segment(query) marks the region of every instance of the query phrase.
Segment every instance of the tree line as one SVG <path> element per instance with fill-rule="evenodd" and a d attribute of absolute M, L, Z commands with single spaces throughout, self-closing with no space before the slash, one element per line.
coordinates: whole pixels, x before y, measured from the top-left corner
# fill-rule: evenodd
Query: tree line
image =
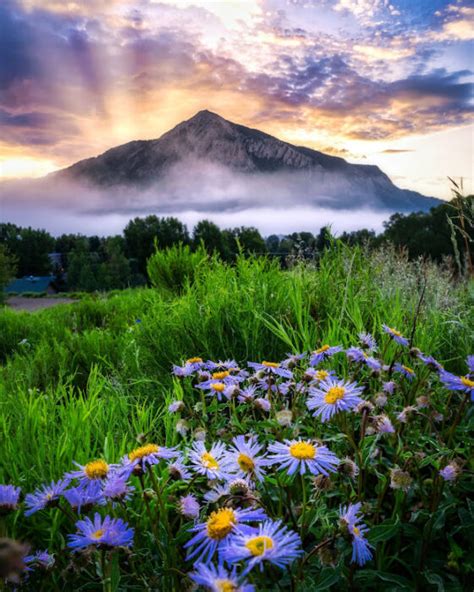
<path fill-rule="evenodd" d="M 284 266 L 290 258 L 313 259 L 330 246 L 333 238 L 329 227 L 324 227 L 316 234 L 309 232 L 297 232 L 282 236 L 274 234 L 264 238 L 256 228 L 244 226 L 232 229 L 221 229 L 210 220 L 200 220 L 190 233 L 185 224 L 173 217 L 150 216 L 135 218 L 128 223 L 121 235 L 106 237 L 64 234 L 56 238 L 44 230 L 25 228 L 9 223 L 0 224 L 0 283 L 15 273 L 17 277 L 51 275 L 55 276 L 58 290 L 89 291 L 118 289 L 147 283 L 147 261 L 156 249 L 163 250 L 180 243 L 196 250 L 201 244 L 209 254 L 216 253 L 225 261 L 233 262 L 239 253 L 278 257 Z M 384 225 L 384 231 L 378 234 L 371 230 L 365 229 L 343 233 L 338 239 L 350 245 L 366 244 L 375 249 L 387 242 L 406 250 L 410 258 L 427 257 L 440 262 L 447 255 L 459 261 L 460 265 L 471 261 L 473 196 L 458 196 L 458 204 L 455 197 L 452 202 L 446 203 L 425 212 L 392 215 Z"/>

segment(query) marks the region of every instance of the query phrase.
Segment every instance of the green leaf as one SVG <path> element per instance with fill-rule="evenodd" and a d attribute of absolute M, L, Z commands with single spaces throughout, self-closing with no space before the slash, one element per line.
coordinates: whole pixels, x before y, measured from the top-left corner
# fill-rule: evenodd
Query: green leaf
<path fill-rule="evenodd" d="M 397 534 L 400 529 L 400 522 L 398 516 L 395 522 L 388 521 L 380 525 L 372 527 L 369 532 L 368 536 L 370 543 L 374 544 L 385 541 L 389 540 Z"/>
<path fill-rule="evenodd" d="M 320 576 L 314 589 L 314 592 L 318 592 L 322 591 L 327 590 L 334 584 L 339 581 L 340 577 L 339 570 L 332 568 L 324 568 L 321 572 Z"/>
<path fill-rule="evenodd" d="M 365 569 L 356 575 L 356 580 L 363 585 L 370 585 L 370 589 L 375 589 L 375 581 L 377 578 L 383 581 L 396 585 L 396 587 L 388 586 L 383 587 L 384 592 L 388 592 L 389 590 L 398 592 L 402 591 L 411 592 L 415 589 L 413 584 L 405 577 L 389 573 Z"/>
<path fill-rule="evenodd" d="M 438 592 L 445 592 L 445 588 L 443 580 L 439 575 L 433 572 L 425 571 L 423 574 L 428 583 L 432 584 L 436 586 Z"/>

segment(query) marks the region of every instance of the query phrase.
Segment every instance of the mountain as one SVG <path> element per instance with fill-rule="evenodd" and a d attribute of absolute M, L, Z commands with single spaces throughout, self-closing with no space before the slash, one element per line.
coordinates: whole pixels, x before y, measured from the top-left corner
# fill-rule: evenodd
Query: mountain
<path fill-rule="evenodd" d="M 290 144 L 258 130 L 233 123 L 205 109 L 167 132 L 158 139 L 133 141 L 111 149 L 96 157 L 85 159 L 52 175 L 64 179 L 85 182 L 91 186 L 103 188 L 118 186 L 146 187 L 162 181 L 171 170 L 175 171 L 182 164 L 180 176 L 191 176 L 190 162 L 200 165 L 210 164 L 238 174 L 242 184 L 260 174 L 266 179 L 274 179 L 281 191 L 281 185 L 288 184 L 288 190 L 302 193 L 308 204 L 336 208 L 358 208 L 364 206 L 395 211 L 426 210 L 438 204 L 438 200 L 424 196 L 416 192 L 398 188 L 377 166 L 351 164 L 341 158 L 328 155 L 308 148 Z"/>

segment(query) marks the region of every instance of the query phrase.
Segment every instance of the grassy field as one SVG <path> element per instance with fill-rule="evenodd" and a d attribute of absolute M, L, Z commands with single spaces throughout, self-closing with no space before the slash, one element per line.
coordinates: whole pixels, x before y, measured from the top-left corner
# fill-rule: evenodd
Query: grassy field
<path fill-rule="evenodd" d="M 299 535 L 304 553 L 286 570 L 271 564 L 262 572 L 254 568 L 246 578 L 260 590 L 465 590 L 474 572 L 473 550 L 469 546 L 474 519 L 471 451 L 469 447 L 471 408 L 462 392 L 446 390 L 410 349 L 400 347 L 382 331 L 382 324 L 397 328 L 416 348 L 435 357 L 450 373 L 466 375 L 466 357 L 472 353 L 474 329 L 472 285 L 451 279 L 450 270 L 408 260 L 388 250 L 373 253 L 336 244 L 314 265 L 304 264 L 283 272 L 274 261 L 241 258 L 232 268 L 212 259 L 199 265 L 192 281 L 175 291 L 172 285 L 113 293 L 30 314 L 6 309 L 0 312 L 0 483 L 20 486 L 24 495 L 76 468 L 98 458 L 115 464 L 138 445 L 150 442 L 187 451 L 196 439 L 196 428 L 207 429 L 206 445 L 223 440 L 228 446 L 235 435 L 254 433 L 262 445 L 290 438 L 319 439 L 341 459 L 348 457 L 360 467 L 354 480 L 339 471 L 327 480 L 291 478 L 272 467 L 263 483 L 258 483 L 251 499 L 273 519 L 280 519 Z M 183 549 L 193 523 L 176 510 L 179 497 L 192 492 L 201 505 L 200 522 L 224 503 L 231 507 L 252 505 L 247 491 L 215 502 L 206 502 L 207 479 L 195 475 L 190 482 L 171 481 L 165 461 L 130 479 L 135 488 L 130 501 L 100 506 L 100 512 L 123 519 L 136 529 L 131 551 L 90 546 L 87 553 L 73 554 L 68 548 L 66 535 L 76 531 L 71 509 L 62 499 L 58 508 L 47 508 L 26 519 L 20 508 L 0 520 L 6 535 L 30 543 L 34 550 L 48 549 L 57 564 L 46 574 L 37 569 L 22 584 L 30 590 L 191 590 L 187 574 L 196 560 L 186 561 Z M 360 332 L 370 332 L 380 345 L 374 356 L 386 365 L 380 372 L 372 372 L 361 363 L 354 367 L 343 353 L 326 360 L 320 367 L 365 386 L 363 398 L 372 404 L 364 411 L 339 413 L 326 424 L 311 415 L 298 391 L 286 397 L 276 389 L 270 413 L 231 397 L 221 403 L 193 387 L 191 378 L 179 379 L 171 374 L 172 366 L 195 356 L 208 360 L 234 360 L 245 370 L 247 362 L 281 361 L 290 353 L 311 352 L 325 344 L 355 347 Z M 351 532 L 339 533 L 338 507 L 361 501 L 374 558 L 362 567 L 351 562 Z M 399 386 L 382 411 L 373 406 L 384 382 L 394 379 Z M 389 417 L 396 432 L 384 436 L 368 426 L 383 413 Z M 438 471 L 453 461 L 463 470 L 454 482 L 443 482 Z M 413 482 L 403 490 L 389 484 L 394 469 L 409 473 Z M 410 381 L 394 371 L 398 362 L 415 368 L 416 378 Z M 415 408 L 413 420 L 405 423 L 398 415 L 408 406 Z M 294 369 L 294 381 L 302 380 L 309 358 Z M 186 409 L 170 414 L 168 404 L 183 399 Z M 282 425 L 277 412 L 291 410 L 291 425 Z M 263 398 L 272 397 L 272 382 L 263 389 Z"/>

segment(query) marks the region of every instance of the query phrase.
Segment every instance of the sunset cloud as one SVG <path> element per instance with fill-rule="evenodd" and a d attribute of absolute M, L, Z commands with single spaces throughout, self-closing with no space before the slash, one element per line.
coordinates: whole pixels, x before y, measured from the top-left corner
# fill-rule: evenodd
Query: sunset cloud
<path fill-rule="evenodd" d="M 363 158 L 370 143 L 378 144 L 376 152 L 389 154 L 391 141 L 467 126 L 472 116 L 472 75 L 468 42 L 474 10 L 465 2 L 387 2 L 380 0 L 323 0 L 319 2 L 274 0 L 214 2 L 210 0 L 129 0 L 64 2 L 57 0 L 4 0 L 0 5 L 0 127 L 2 132 L 1 177 L 14 169 L 25 175 L 35 159 L 60 167 L 131 139 L 156 137 L 199 109 L 209 108 L 234 121 L 254 126 L 294 142 L 321 148 L 356 159 Z M 447 56 L 456 43 L 457 67 L 453 68 Z M 25 158 L 25 167 L 17 167 L 20 158 Z M 31 167 L 32 174 L 42 167 Z"/>

